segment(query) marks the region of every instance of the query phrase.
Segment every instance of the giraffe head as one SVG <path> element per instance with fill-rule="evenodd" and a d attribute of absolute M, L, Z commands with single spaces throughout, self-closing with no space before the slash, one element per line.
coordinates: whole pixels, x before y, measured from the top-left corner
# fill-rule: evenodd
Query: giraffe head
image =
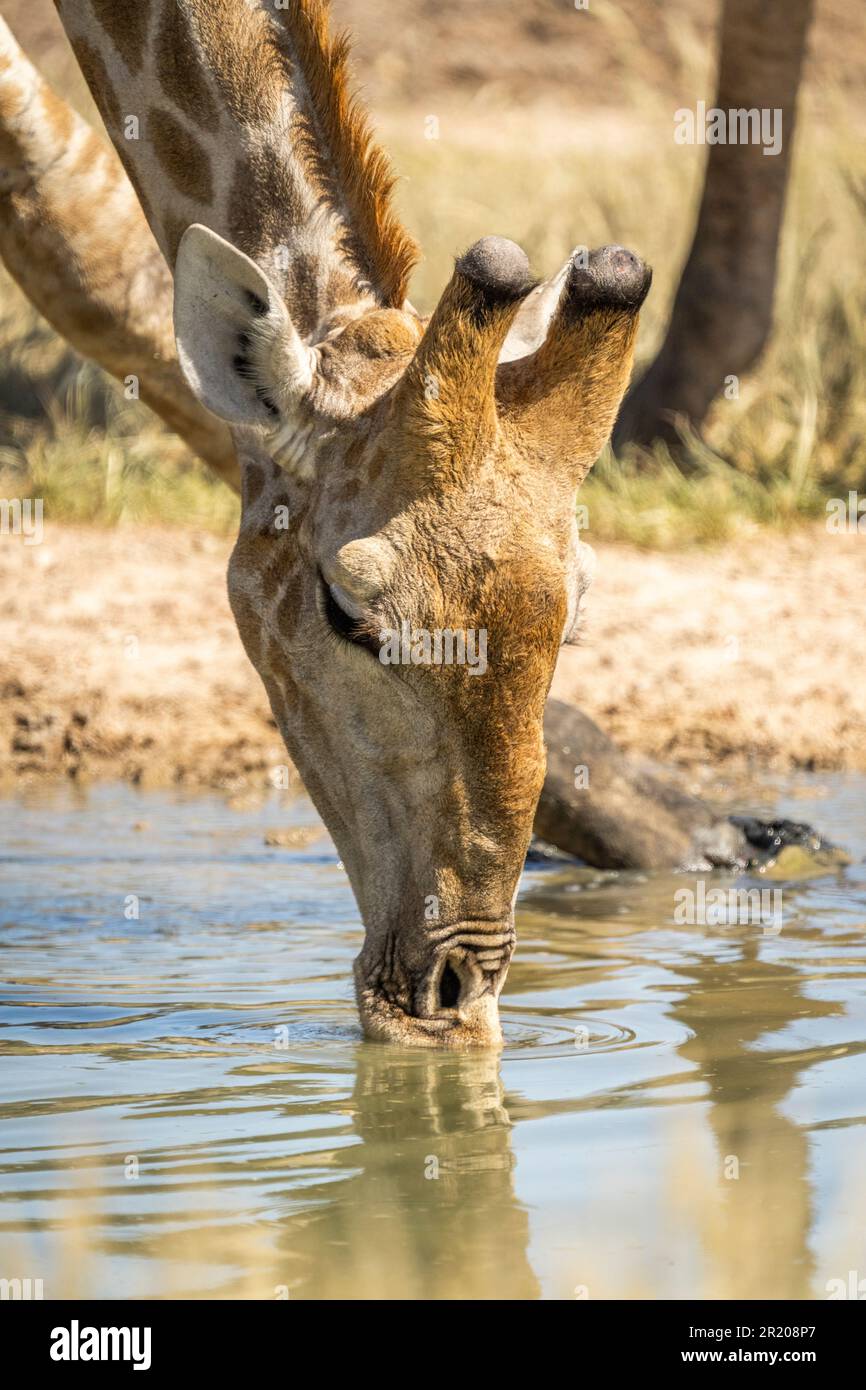
<path fill-rule="evenodd" d="M 643 262 L 619 246 L 575 256 L 549 285 L 533 286 L 524 252 L 502 238 L 485 238 L 464 255 L 426 325 L 409 308 L 375 307 L 361 298 L 302 338 L 278 289 L 258 264 L 206 228 L 195 226 L 181 241 L 175 273 L 175 325 L 181 365 L 203 404 L 232 423 L 244 474 L 243 517 L 228 576 L 231 602 L 246 649 L 265 683 L 279 728 L 341 855 L 361 909 L 366 935 L 355 971 L 363 1027 L 369 1036 L 427 1046 L 495 1045 L 500 1037 L 497 1002 L 514 944 L 513 903 L 544 775 L 542 714 L 559 648 L 575 626 L 586 577 L 585 552 L 575 529 L 575 491 L 609 435 L 630 371 L 637 316 L 651 277 Z"/>
<path fill-rule="evenodd" d="M 360 905 L 367 936 L 355 970 L 363 1024 L 372 1036 L 427 1045 L 495 1044 L 499 1037 L 497 1002 L 514 942 L 513 901 L 544 773 L 542 713 L 559 646 L 574 624 L 586 575 L 575 523 L 575 491 L 608 435 L 629 374 L 638 311 L 650 279 L 643 264 L 619 246 L 573 257 L 550 284 L 533 287 L 524 254 L 510 242 L 488 237 L 463 255 L 429 322 L 421 321 L 404 299 L 417 251 L 391 206 L 392 173 L 349 86 L 346 39 L 330 35 L 327 0 L 298 0 L 278 8 L 264 0 L 56 0 L 63 23 L 155 238 L 174 272 L 174 321 L 180 367 L 202 406 L 230 423 L 243 479 L 242 523 L 228 574 L 231 602 L 247 651 L 262 677 L 288 748 L 339 849 Z"/>

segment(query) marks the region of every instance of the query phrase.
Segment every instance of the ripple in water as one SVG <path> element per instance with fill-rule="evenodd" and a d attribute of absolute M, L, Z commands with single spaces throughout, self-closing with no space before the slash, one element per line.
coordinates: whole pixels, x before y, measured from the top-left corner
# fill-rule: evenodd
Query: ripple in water
<path fill-rule="evenodd" d="M 518 950 L 501 1007 L 505 1050 L 481 1054 L 400 1049 L 362 1041 L 352 994 L 352 962 L 362 937 L 349 887 L 332 851 L 312 854 L 265 846 L 267 829 L 312 821 L 306 801 L 238 812 L 219 800 L 98 788 L 83 796 L 0 804 L 0 1068 L 0 1277 L 15 1269 L 45 1280 L 46 1297 L 188 1296 L 273 1298 L 278 1285 L 295 1297 L 480 1298 L 572 1297 L 576 1285 L 589 1285 L 592 1297 L 822 1297 L 827 1280 L 862 1266 L 863 1207 L 859 1195 L 866 1137 L 863 981 L 866 976 L 866 871 L 859 861 L 833 879 L 783 885 L 785 926 L 775 938 L 746 927 L 687 927 L 673 921 L 673 891 L 683 880 L 529 870 L 518 903 Z M 858 859 L 866 848 L 864 780 L 831 780 L 814 819 Z M 141 899 L 138 919 L 123 916 L 129 894 Z M 724 1177 L 732 1155 L 739 1163 L 739 1181 Z M 802 819 L 794 801 L 777 809 Z"/>
<path fill-rule="evenodd" d="M 579 1020 L 549 1019 L 538 1013 L 533 1014 L 515 1011 L 504 1004 L 501 1009 L 504 1040 L 503 1056 L 508 1059 L 547 1058 L 585 1053 L 608 1052 L 631 1046 L 636 1043 L 636 1034 L 629 1028 L 607 1021 L 581 1016 Z"/>

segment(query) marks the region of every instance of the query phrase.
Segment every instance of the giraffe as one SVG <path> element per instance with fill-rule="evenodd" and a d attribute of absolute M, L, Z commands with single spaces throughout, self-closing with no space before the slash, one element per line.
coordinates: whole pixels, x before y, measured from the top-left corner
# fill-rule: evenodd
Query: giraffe
<path fill-rule="evenodd" d="M 237 463 L 229 428 L 202 407 L 186 383 L 178 366 L 171 320 L 172 278 L 117 155 L 95 130 L 53 92 L 21 50 L 4 20 L 0 17 L 0 255 L 33 304 L 66 340 L 122 381 L 135 376 L 143 398 L 233 490 L 240 490 Z"/>
<path fill-rule="evenodd" d="M 406 297 L 417 249 L 391 209 L 392 173 L 348 87 L 346 40 L 332 38 L 321 0 L 239 4 L 224 0 L 57 0 L 58 12 L 153 235 L 174 278 L 173 313 L 179 368 L 202 409 L 228 424 L 241 475 L 242 517 L 228 573 L 229 598 L 246 651 L 264 683 L 278 727 L 346 867 L 366 931 L 354 977 L 362 1026 L 369 1037 L 417 1046 L 499 1046 L 498 1001 L 515 943 L 514 900 L 544 775 L 542 716 L 558 650 L 577 628 L 588 566 L 576 529 L 574 495 L 608 435 L 630 374 L 638 316 L 652 273 L 624 247 L 578 250 L 548 283 L 534 283 L 524 251 L 503 237 L 487 236 L 461 255 L 431 317 L 422 319 Z M 430 662 L 423 641 L 431 634 L 484 634 L 486 663 Z M 409 631 L 412 660 L 382 661 L 385 633 Z M 133 302 L 121 325 L 131 339 L 142 306 Z"/>

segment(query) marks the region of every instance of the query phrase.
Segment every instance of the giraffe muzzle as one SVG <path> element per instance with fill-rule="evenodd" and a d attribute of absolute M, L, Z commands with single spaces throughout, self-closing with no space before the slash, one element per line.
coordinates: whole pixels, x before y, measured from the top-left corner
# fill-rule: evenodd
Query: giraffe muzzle
<path fill-rule="evenodd" d="M 434 929 L 428 948 L 427 964 L 405 980 L 406 989 L 388 988 L 382 980 L 365 976 L 363 951 L 356 964 L 357 993 L 363 1028 L 368 1037 L 412 1046 L 460 1048 L 465 1047 L 500 1047 L 502 1039 L 498 1003 L 516 941 L 513 921 L 467 920 L 447 927 Z"/>

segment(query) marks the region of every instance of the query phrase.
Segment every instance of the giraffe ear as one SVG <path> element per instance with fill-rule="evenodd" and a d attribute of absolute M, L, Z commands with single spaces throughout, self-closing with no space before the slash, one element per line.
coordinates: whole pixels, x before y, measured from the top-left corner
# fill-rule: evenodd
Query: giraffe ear
<path fill-rule="evenodd" d="M 174 325 L 179 361 L 187 382 L 205 407 L 232 424 L 276 426 L 281 416 L 291 411 L 312 386 L 317 355 L 301 341 L 281 295 L 261 268 L 240 250 L 201 224 L 189 227 L 180 241 L 174 272 Z"/>

